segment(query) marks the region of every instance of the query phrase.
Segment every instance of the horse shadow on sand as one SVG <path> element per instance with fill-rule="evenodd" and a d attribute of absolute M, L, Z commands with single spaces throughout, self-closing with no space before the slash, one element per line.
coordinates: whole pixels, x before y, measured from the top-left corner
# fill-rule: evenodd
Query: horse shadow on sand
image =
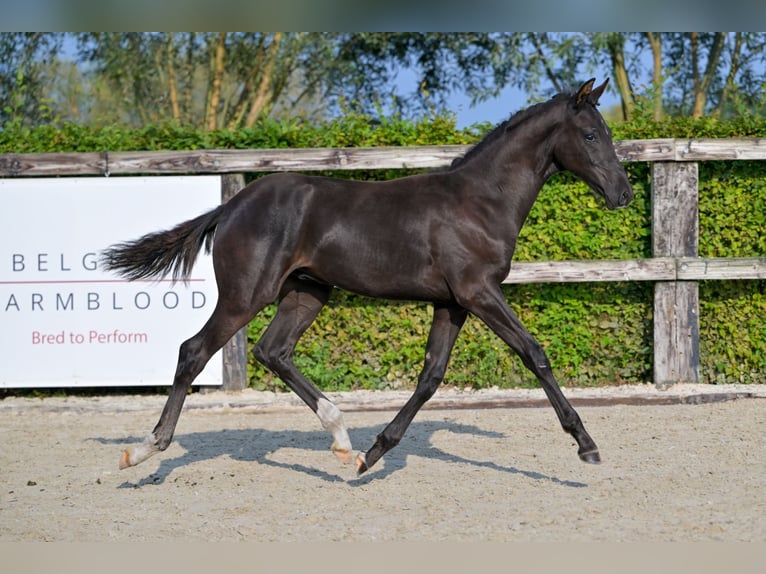
<path fill-rule="evenodd" d="M 477 460 L 447 452 L 433 444 L 433 435 L 440 431 L 484 437 L 491 439 L 504 438 L 504 434 L 450 421 L 413 421 L 399 447 L 391 451 L 372 469 L 358 478 L 350 467 L 343 468 L 338 463 L 339 475 L 295 461 L 288 463 L 275 460 L 274 454 L 284 448 L 320 451 L 332 457 L 329 449 L 331 438 L 326 431 L 319 429 L 314 431 L 250 429 L 227 429 L 177 434 L 173 440 L 186 450 L 179 457 L 162 459 L 158 469 L 136 482 L 125 482 L 117 488 L 133 488 L 163 484 L 176 469 L 201 461 L 227 456 L 236 461 L 250 462 L 303 473 L 329 483 L 346 483 L 352 486 L 361 486 L 387 477 L 406 467 L 408 456 L 417 456 L 457 464 L 464 464 L 539 481 L 545 481 L 571 488 L 588 487 L 585 483 L 565 480 L 539 472 L 501 464 L 490 460 Z M 384 429 L 385 424 L 348 429 L 353 445 L 364 445 Z M 143 441 L 143 437 L 132 436 L 118 439 L 98 437 L 88 439 L 99 443 L 126 446 Z M 168 456 L 168 451 L 155 456 Z M 353 475 L 352 479 L 343 478 Z"/>

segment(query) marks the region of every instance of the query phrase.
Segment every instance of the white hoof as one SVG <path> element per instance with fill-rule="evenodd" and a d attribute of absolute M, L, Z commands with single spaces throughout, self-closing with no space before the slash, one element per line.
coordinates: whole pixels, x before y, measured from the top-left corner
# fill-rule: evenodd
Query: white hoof
<path fill-rule="evenodd" d="M 366 455 L 364 452 L 360 452 L 357 456 L 355 466 L 357 475 L 361 475 L 369 469 L 366 462 Z"/>
<path fill-rule="evenodd" d="M 156 444 L 156 438 L 151 433 L 143 442 L 138 445 L 129 447 L 124 450 L 120 458 L 119 465 L 120 470 L 136 465 L 142 462 L 160 451 Z"/>
<path fill-rule="evenodd" d="M 324 429 L 330 432 L 334 439 L 332 450 L 340 460 L 346 463 L 350 463 L 352 447 L 345 423 L 341 412 L 333 403 L 326 399 L 320 398 L 318 402 L 317 414 Z"/>

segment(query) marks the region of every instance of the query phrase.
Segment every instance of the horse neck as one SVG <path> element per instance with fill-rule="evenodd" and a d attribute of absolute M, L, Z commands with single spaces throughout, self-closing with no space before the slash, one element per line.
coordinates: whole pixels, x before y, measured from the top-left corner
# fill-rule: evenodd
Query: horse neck
<path fill-rule="evenodd" d="M 543 108 L 539 111 L 508 127 L 499 126 L 500 132 L 487 136 L 487 141 L 479 143 L 474 156 L 465 158 L 464 174 L 473 173 L 492 188 L 506 190 L 514 196 L 514 201 L 522 213 L 526 214 L 533 203 L 546 180 L 558 170 L 553 160 L 553 140 L 557 126 L 559 126 L 558 115 L 554 109 Z M 555 101 L 550 106 L 558 105 Z"/>

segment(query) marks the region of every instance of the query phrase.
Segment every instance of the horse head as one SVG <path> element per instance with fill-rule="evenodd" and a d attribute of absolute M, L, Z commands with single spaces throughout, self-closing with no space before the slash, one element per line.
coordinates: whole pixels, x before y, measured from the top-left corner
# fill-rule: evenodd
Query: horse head
<path fill-rule="evenodd" d="M 607 85 L 608 79 L 594 89 L 595 78 L 591 78 L 567 98 L 565 108 L 565 118 L 561 123 L 559 128 L 561 137 L 557 139 L 553 152 L 554 161 L 559 169 L 570 171 L 585 182 L 598 195 L 605 199 L 607 208 L 614 209 L 627 206 L 633 198 L 634 194 L 625 171 L 620 163 L 615 151 L 610 130 L 597 108 L 599 100 Z"/>

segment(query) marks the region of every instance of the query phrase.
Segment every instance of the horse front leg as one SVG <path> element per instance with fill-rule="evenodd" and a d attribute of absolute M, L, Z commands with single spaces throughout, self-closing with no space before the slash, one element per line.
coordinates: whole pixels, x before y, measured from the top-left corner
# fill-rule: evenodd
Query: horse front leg
<path fill-rule="evenodd" d="M 359 476 L 370 468 L 387 452 L 399 443 L 405 432 L 419 410 L 434 394 L 444 377 L 450 354 L 460 330 L 467 316 L 467 311 L 459 306 L 436 304 L 427 344 L 424 367 L 419 376 L 415 392 L 390 423 L 377 437 L 371 448 L 366 452 L 359 453 L 356 460 L 356 469 Z"/>
<path fill-rule="evenodd" d="M 489 286 L 484 289 L 477 290 L 477 296 L 466 306 L 516 352 L 526 367 L 536 375 L 557 415 L 563 429 L 575 439 L 578 445 L 578 455 L 582 461 L 590 463 L 600 463 L 600 456 L 596 444 L 587 432 L 578 414 L 563 394 L 553 375 L 551 365 L 541 346 L 521 323 L 507 303 L 500 288 Z"/>

